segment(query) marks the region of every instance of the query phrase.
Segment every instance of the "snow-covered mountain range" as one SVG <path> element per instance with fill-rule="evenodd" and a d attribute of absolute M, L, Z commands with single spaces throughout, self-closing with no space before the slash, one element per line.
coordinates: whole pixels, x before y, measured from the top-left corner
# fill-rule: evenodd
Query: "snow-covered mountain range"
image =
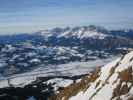
<path fill-rule="evenodd" d="M 49 38 L 47 37 L 51 37 L 53 36 L 59 38 L 70 38 L 72 37 L 80 39 L 89 38 L 99 39 L 103 39 L 107 37 L 113 37 L 114 35 L 117 36 L 122 36 L 133 37 L 132 32 L 132 30 L 108 30 L 103 27 L 96 26 L 92 25 L 88 26 L 84 26 L 74 27 L 58 28 L 59 27 L 48 30 L 42 30 L 37 32 L 37 33 L 42 35 L 43 36 Z"/>
<path fill-rule="evenodd" d="M 64 28 L 55 28 L 51 30 L 44 30 L 40 31 L 41 35 L 44 35 L 44 37 L 49 37 L 54 36 L 58 38 L 64 38 L 62 37 L 67 38 L 69 38 L 74 37 L 80 39 L 88 38 L 103 39 L 108 36 L 111 36 L 111 34 L 105 34 L 105 30 L 103 28 L 99 27 L 97 27 L 92 25 L 90 26 L 86 27 L 88 26 L 76 27 L 72 28 L 68 27 Z"/>
<path fill-rule="evenodd" d="M 99 59 L 103 60 L 110 57 L 111 58 L 127 52 L 127 49 L 132 48 L 133 48 L 133 35 L 132 37 L 133 32 L 132 30 L 110 31 L 101 27 L 97 27 L 97 26 L 92 25 L 90 26 L 84 26 L 76 27 L 70 28 L 72 27 L 62 28 L 56 28 L 48 30 L 44 30 L 40 31 L 30 34 L 21 34 L 0 36 L 0 75 L 3 76 L 9 76 L 15 74 L 26 72 L 44 66 L 66 64 L 70 62 L 83 62 L 94 61 Z"/>

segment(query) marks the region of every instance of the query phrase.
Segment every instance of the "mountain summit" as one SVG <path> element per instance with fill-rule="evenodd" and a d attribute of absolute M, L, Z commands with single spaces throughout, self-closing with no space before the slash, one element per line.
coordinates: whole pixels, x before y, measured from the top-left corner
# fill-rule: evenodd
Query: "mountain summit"
<path fill-rule="evenodd" d="M 103 38 L 108 36 L 108 35 L 104 33 L 108 33 L 106 32 L 106 28 L 105 30 L 104 28 L 92 25 L 88 26 L 84 26 L 71 28 L 70 27 L 62 28 L 55 28 L 51 30 L 43 30 L 39 32 L 46 37 L 48 37 L 55 36 L 59 38 L 64 38 L 62 37 L 66 38 L 69 38 L 74 37 L 79 39 L 88 38 L 92 38 L 105 39 Z"/>

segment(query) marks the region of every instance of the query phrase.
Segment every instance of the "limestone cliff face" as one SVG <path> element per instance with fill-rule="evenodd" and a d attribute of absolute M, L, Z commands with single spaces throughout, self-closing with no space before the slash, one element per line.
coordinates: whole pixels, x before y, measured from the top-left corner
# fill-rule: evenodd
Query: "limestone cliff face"
<path fill-rule="evenodd" d="M 80 81 L 73 84 L 65 88 L 60 90 L 58 94 L 51 98 L 49 99 L 54 100 L 133 100 L 133 52 L 131 52 L 127 54 L 106 65 L 100 69 L 98 69 L 85 77 L 83 77 Z"/>

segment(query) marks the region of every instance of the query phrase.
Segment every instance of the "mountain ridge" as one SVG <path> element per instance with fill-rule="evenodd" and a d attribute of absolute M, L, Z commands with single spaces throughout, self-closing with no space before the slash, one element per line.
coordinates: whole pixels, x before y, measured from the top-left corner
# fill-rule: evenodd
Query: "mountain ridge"
<path fill-rule="evenodd" d="M 59 94 L 51 99 L 52 100 L 80 100 L 78 99 L 85 100 L 132 100 L 133 98 L 133 69 L 133 51 L 123 56 L 108 64 L 101 68 L 98 72 L 96 71 L 90 75 L 86 76 L 86 78 L 84 78 L 78 83 L 76 83 L 68 87 L 64 88 L 64 90 L 61 90 Z M 78 88 L 77 85 L 79 86 Z M 94 77 L 95 75 L 95 79 Z M 77 84 L 81 84 L 79 85 Z M 74 94 L 75 93 L 77 94 Z"/>

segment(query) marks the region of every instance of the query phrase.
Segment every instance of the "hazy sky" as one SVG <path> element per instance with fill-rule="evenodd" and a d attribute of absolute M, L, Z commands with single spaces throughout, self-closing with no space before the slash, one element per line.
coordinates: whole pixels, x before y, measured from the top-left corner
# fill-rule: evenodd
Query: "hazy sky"
<path fill-rule="evenodd" d="M 28 32 L 37 31 L 41 29 L 51 28 L 55 27 L 59 27 L 85 25 L 89 25 L 91 24 L 104 26 L 108 28 L 115 28 L 113 29 L 122 28 L 133 28 L 133 0 L 0 0 L 0 33 L 7 33 L 24 32 Z"/>

